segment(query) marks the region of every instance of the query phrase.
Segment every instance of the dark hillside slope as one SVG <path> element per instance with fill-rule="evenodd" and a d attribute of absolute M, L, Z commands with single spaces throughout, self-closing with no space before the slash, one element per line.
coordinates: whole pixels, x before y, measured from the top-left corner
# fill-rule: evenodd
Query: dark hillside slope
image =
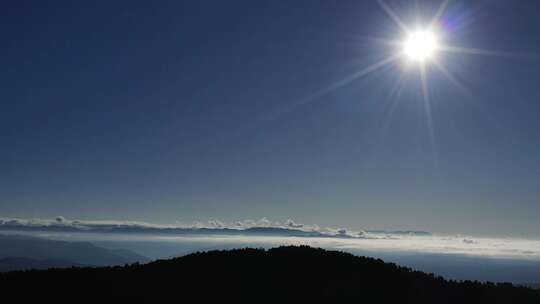
<path fill-rule="evenodd" d="M 281 247 L 268 250 L 256 249 L 244 249 L 198 253 L 175 259 L 158 261 L 144 265 L 134 265 L 122 267 L 60 269 L 0 274 L 0 287 L 4 296 L 16 296 L 19 301 L 36 300 L 51 300 L 55 302 L 80 302 L 84 300 L 97 303 L 117 301 L 134 303 L 138 302 L 159 303 L 205 303 L 216 300 L 225 303 L 257 303 L 319 302 L 336 303 L 540 303 L 540 292 L 522 287 L 514 287 L 510 284 L 484 284 L 472 282 L 454 282 L 370 258 L 360 257 L 345 253 L 301 246 L 297 247 Z"/>

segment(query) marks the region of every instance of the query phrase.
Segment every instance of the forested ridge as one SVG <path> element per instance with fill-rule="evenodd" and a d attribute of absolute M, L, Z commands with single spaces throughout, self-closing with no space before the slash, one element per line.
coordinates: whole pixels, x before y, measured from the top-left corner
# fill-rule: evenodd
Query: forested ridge
<path fill-rule="evenodd" d="M 25 271 L 0 274 L 0 290 L 4 299 L 16 297 L 18 301 L 35 300 L 68 303 L 91 302 L 172 303 L 221 301 L 225 303 L 246 302 L 283 303 L 293 302 L 305 303 L 309 301 L 335 303 L 540 303 L 540 291 L 504 283 L 495 284 L 467 281 L 457 282 L 371 258 L 355 256 L 351 254 L 302 246 L 287 246 L 267 250 L 251 248 L 219 251 L 200 252 L 173 259 L 156 261 L 146 264 L 136 264 L 113 267 L 54 269 L 42 271 Z"/>

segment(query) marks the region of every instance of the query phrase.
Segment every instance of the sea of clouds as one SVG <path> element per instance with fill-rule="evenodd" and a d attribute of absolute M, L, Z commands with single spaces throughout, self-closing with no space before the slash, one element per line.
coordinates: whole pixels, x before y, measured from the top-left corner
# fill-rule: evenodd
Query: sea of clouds
<path fill-rule="evenodd" d="M 177 223 L 173 225 L 157 225 L 143 222 L 125 221 L 93 221 L 71 220 L 59 216 L 53 219 L 0 218 L 0 232 L 22 232 L 46 236 L 67 236 L 84 239 L 86 233 L 95 239 L 149 240 L 164 242 L 183 242 L 219 244 L 224 247 L 245 246 L 268 246 L 304 244 L 319 247 L 339 249 L 350 251 L 419 253 L 424 254 L 442 254 L 476 256 L 492 258 L 528 260 L 540 261 L 540 240 L 509 238 L 491 238 L 456 235 L 434 235 L 426 232 L 416 231 L 373 231 L 367 230 L 355 231 L 344 228 L 319 227 L 318 225 L 309 225 L 298 223 L 290 219 L 283 222 L 271 221 L 266 218 L 258 220 L 245 220 L 228 223 L 216 220 L 204 222 L 194 222 L 189 224 Z"/>

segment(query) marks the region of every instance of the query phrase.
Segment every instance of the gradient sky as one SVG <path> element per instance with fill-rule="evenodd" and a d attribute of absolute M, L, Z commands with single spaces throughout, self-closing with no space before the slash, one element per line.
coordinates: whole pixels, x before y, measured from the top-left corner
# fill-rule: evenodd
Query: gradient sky
<path fill-rule="evenodd" d="M 328 93 L 305 99 L 396 51 L 376 38 L 400 39 L 399 29 L 375 1 L 245 1 L 98 1 L 86 3 L 67 1 L 3 1 L 0 8 L 0 75 L 2 85 L 0 119 L 0 217 L 64 217 L 82 219 L 138 220 L 159 223 L 214 219 L 227 221 L 266 217 L 277 220 L 292 218 L 303 223 L 377 229 L 418 229 L 441 233 L 540 236 L 540 92 L 540 1 L 451 1 L 442 19 L 447 29 L 443 42 L 507 53 L 503 56 L 452 54 L 437 55 L 463 88 L 459 88 L 436 69 L 428 67 L 433 134 L 431 138 L 416 66 L 405 71 L 400 92 L 391 92 L 403 70 L 404 63 L 388 66 Z M 388 1 L 407 24 L 413 21 L 414 2 Z M 431 18 L 440 2 L 419 1 L 422 18 Z"/>

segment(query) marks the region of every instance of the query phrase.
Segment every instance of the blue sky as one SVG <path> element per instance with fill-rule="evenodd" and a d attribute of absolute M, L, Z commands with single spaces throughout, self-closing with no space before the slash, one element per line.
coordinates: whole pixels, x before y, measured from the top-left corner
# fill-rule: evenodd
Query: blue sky
<path fill-rule="evenodd" d="M 139 1 L 82 3 L 26 1 L 2 2 L 0 59 L 2 87 L 0 119 L 0 214 L 4 217 L 53 217 L 58 215 L 80 219 L 137 220 L 158 223 L 213 219 L 228 221 L 250 218 L 293 219 L 303 222 L 363 229 L 414 229 L 445 233 L 458 233 L 538 236 L 540 205 L 540 136 L 538 80 L 540 76 L 540 4 L 530 1 L 451 1 L 442 19 L 449 24 L 444 43 L 509 53 L 508 57 L 440 53 L 440 59 L 464 89 L 459 89 L 435 68 L 427 67 L 433 132 L 431 137 L 417 68 L 405 71 L 398 95 L 390 93 L 403 70 L 404 62 L 390 65 L 328 93 L 305 99 L 396 51 L 376 39 L 401 39 L 399 29 L 375 1 L 296 1 L 292 3 L 271 1 L 176 1 L 153 3 Z M 414 3 L 387 1 L 406 23 L 412 23 Z M 424 20 L 432 16 L 440 1 L 419 1 Z"/>

